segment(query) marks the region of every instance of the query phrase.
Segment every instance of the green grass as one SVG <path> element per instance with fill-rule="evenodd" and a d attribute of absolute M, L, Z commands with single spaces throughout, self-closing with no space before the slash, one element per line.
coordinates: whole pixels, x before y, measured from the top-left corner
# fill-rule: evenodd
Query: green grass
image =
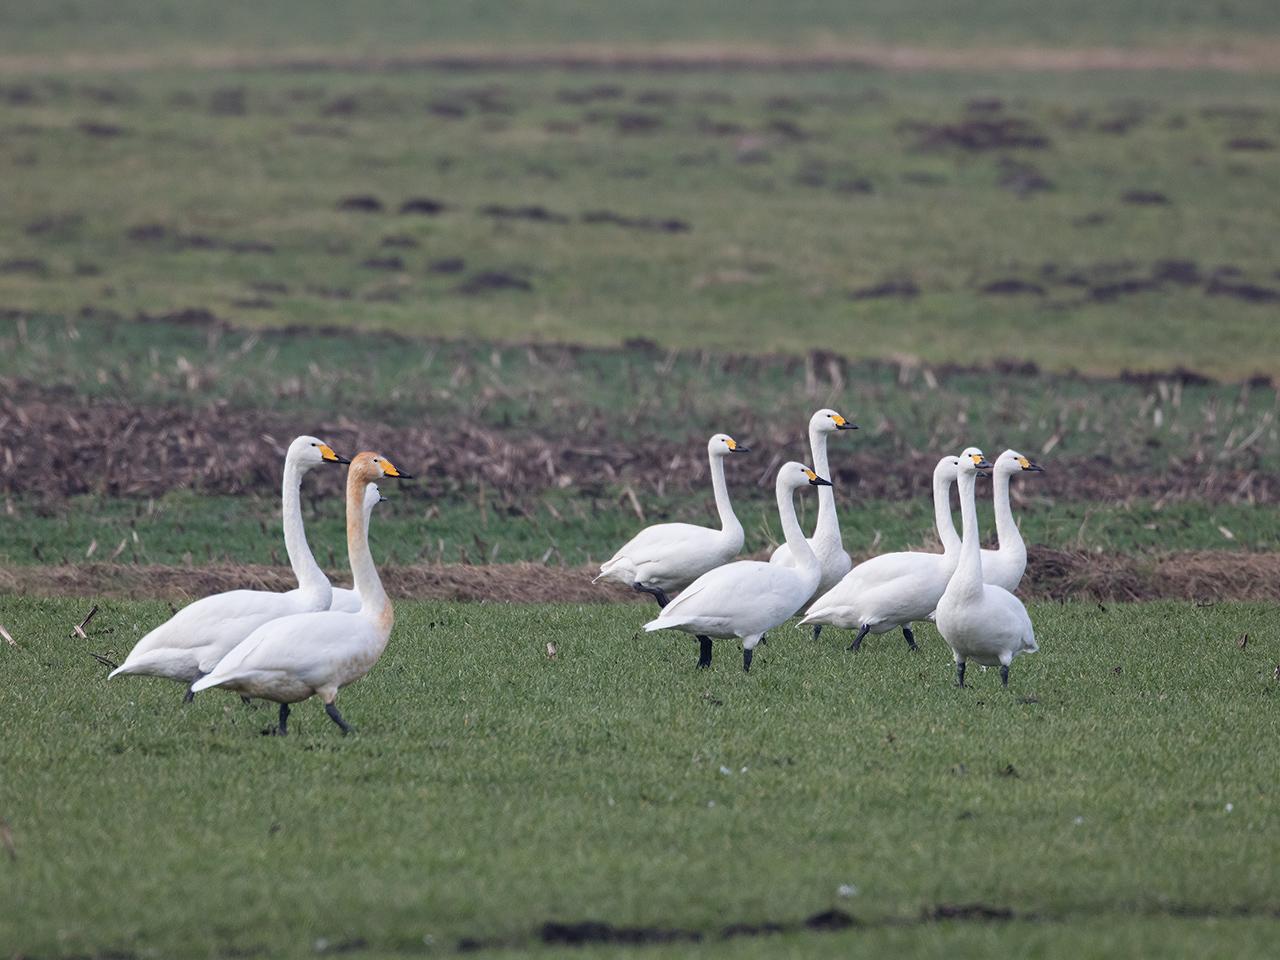
<path fill-rule="evenodd" d="M 643 608 L 404 603 L 385 659 L 340 701 L 359 734 L 343 740 L 314 703 L 295 710 L 294 735 L 284 741 L 258 736 L 272 716 L 214 692 L 183 708 L 176 685 L 136 679 L 108 683 L 88 652 L 120 653 L 166 613 L 163 605 L 104 602 L 87 641 L 67 639 L 84 603 L 0 598 L 0 616 L 19 646 L 0 645 L 7 694 L 1 699 L 0 806 L 14 852 L 0 851 L 0 941 L 17 954 L 47 957 L 134 951 L 140 956 L 314 956 L 317 942 L 364 942 L 348 956 L 447 955 L 464 936 L 529 948 L 542 921 L 588 919 L 716 932 L 730 922 L 794 921 L 836 905 L 872 927 L 835 937 L 793 933 L 771 940 L 655 950 L 650 955 L 845 955 L 856 948 L 987 956 L 1002 947 L 1043 956 L 1270 954 L 1279 904 L 1272 882 L 1280 834 L 1271 751 L 1280 729 L 1274 706 L 1277 612 L 1272 605 L 1033 606 L 1043 653 L 1016 661 L 1008 693 L 988 671 L 960 692 L 938 636 L 922 627 L 923 652 L 909 656 L 899 637 L 882 637 L 852 658 L 836 636 L 816 644 L 795 629 L 778 630 L 746 676 L 733 643 L 719 643 L 712 671 L 695 673 L 693 643 L 682 635 L 637 635 Z M 909 925 L 924 907 L 979 901 L 1033 918 L 1009 925 Z M 1256 639 L 1242 651 L 1233 641 L 1246 630 Z"/>
<path fill-rule="evenodd" d="M 0 564 L 104 562 L 191 565 L 219 563 L 287 564 L 279 527 L 279 501 L 272 497 L 201 496 L 178 492 L 141 500 L 85 496 L 51 504 L 21 499 L 11 502 L 14 512 L 0 528 Z M 545 494 L 510 513 L 494 505 L 479 506 L 474 500 L 412 501 L 388 491 L 392 498 L 378 508 L 372 531 L 379 553 L 390 565 L 423 562 L 502 563 L 533 561 L 572 566 L 605 560 L 643 525 L 624 495 Z M 1119 552 L 1204 549 L 1271 550 L 1280 538 L 1280 510 L 1270 505 L 1175 503 L 1046 502 L 1034 499 L 1017 512 L 1024 540 L 1037 546 Z M 925 498 L 903 501 L 861 501 L 855 491 L 838 499 L 844 544 L 855 554 L 934 547 L 932 506 Z M 345 522 L 338 497 L 317 497 L 304 512 L 310 543 L 320 562 L 342 580 L 350 577 L 345 564 Z M 774 502 L 751 489 L 738 496 L 735 510 L 747 531 L 746 553 L 768 548 L 782 540 Z M 645 523 L 676 521 L 717 525 L 714 505 L 707 496 L 644 498 Z M 804 499 L 797 503 L 806 529 L 813 523 L 814 503 Z M 982 505 L 981 529 L 994 538 L 991 510 Z"/>
<path fill-rule="evenodd" d="M 329 325 L 422 335 L 614 345 L 637 336 L 669 346 L 752 353 L 828 350 L 856 358 L 916 355 L 930 362 L 978 363 L 1009 355 L 1059 370 L 1165 369 L 1182 364 L 1233 380 L 1280 368 L 1280 339 L 1265 304 L 1209 293 L 1208 276 L 1223 266 L 1240 272 L 1227 281 L 1276 289 L 1269 243 L 1280 227 L 1272 197 L 1280 183 L 1275 151 L 1230 149 L 1233 139 L 1275 140 L 1280 78 L 1267 75 L 1156 73 L 1084 75 L 816 73 L 394 73 L 190 72 L 18 81 L 25 95 L 0 101 L 0 174 L 13 186 L 0 197 L 0 260 L 37 263 L 0 271 L 0 296 L 9 307 L 72 315 L 86 307 L 127 316 L 203 307 L 242 326 Z M 995 96 L 1050 140 L 1047 149 L 921 150 L 914 123 L 960 123 L 970 101 Z M 1193 260 L 1205 280 L 1099 300 L 1060 278 L 1076 273 L 1092 284 L 1149 277 L 1157 260 Z M 580 222 L 581 214 L 604 209 L 629 217 L 680 218 L 692 229 L 673 234 Z M 489 205 L 543 205 L 568 223 L 496 222 L 478 211 Z M 459 293 L 460 282 L 488 270 L 528 279 L 533 290 Z M 1008 188 L 1011 164 L 1032 164 L 1054 187 L 1022 197 Z M 152 224 L 224 247 L 126 239 L 129 229 Z M 850 299 L 849 293 L 908 279 L 921 291 L 912 298 Z M 393 213 L 404 199 L 422 194 L 450 205 L 438 218 Z M 373 193 L 390 209 L 380 215 L 338 211 L 340 198 Z M 1042 285 L 1045 295 L 981 293 L 986 284 L 1011 279 Z M 1121 200 L 1132 189 L 1164 193 L 1169 205 L 1139 206 Z M 461 275 L 433 274 L 428 265 L 450 257 L 466 261 Z M 276 252 L 233 252 L 226 243 L 268 243 Z M 86 135 L 86 120 L 119 128 L 117 136 Z M 369 268 L 367 259 L 399 255 L 400 268 Z M 416 248 L 383 248 L 388 235 L 406 235 Z M 652 124 L 648 132 L 622 133 L 618 119 Z M 601 87 L 607 92 L 586 103 L 569 99 Z"/>
<path fill-rule="evenodd" d="M 684 41 L 802 43 L 860 40 L 979 46 L 1007 43 L 1130 45 L 1134 43 L 1243 40 L 1277 32 L 1275 9 L 1263 0 L 1236 0 L 1228 4 L 1207 4 L 1184 0 L 1109 2 L 1097 0 L 1028 3 L 1015 0 L 872 0 L 851 4 L 829 0 L 741 4 L 723 0 L 580 3 L 573 0 L 526 0 L 513 4 L 494 0 L 433 6 L 428 10 L 404 0 L 376 0 L 358 5 L 316 5 L 294 0 L 263 7 L 241 3 L 186 2 L 179 0 L 128 0 L 108 5 L 72 1 L 51 8 L 6 1 L 0 7 L 7 28 L 0 44 L 3 52 L 185 52 L 224 47 L 253 50 L 324 46 L 346 49 L 390 49 L 411 44 L 519 44 L 593 41 L 632 42 Z"/>

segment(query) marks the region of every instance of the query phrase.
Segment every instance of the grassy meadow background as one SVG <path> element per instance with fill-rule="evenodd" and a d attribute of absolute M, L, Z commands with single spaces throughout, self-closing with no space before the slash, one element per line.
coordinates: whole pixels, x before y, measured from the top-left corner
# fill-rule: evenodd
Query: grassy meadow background
<path fill-rule="evenodd" d="M 0 3 L 0 842 L 0 954 L 26 958 L 524 955 L 778 955 L 1266 956 L 1276 936 L 1277 811 L 1268 745 L 1276 741 L 1280 323 L 1280 16 L 1266 3 L 647 3 L 404 4 Z M 933 546 L 927 476 L 938 456 L 969 444 L 1022 450 L 1048 469 L 1013 485 L 1032 564 L 1024 587 L 1043 652 L 1016 662 L 1007 694 L 989 672 L 958 692 L 943 643 L 929 626 L 914 657 L 896 635 L 877 638 L 855 659 L 841 637 L 778 629 L 746 677 L 729 642 L 701 675 L 686 637 L 642 634 L 651 607 L 589 575 L 641 523 L 712 516 L 704 440 L 726 430 L 754 449 L 728 467 L 750 554 L 777 542 L 772 470 L 803 450 L 803 423 L 827 404 L 861 424 L 829 448 L 846 545 L 854 555 Z M 259 737 L 273 713 L 212 692 L 183 709 L 176 686 L 142 679 L 103 683 L 104 668 L 179 604 L 217 588 L 287 585 L 277 505 L 282 447 L 306 431 L 348 453 L 375 446 L 420 479 L 385 488 L 372 533 L 400 618 L 384 661 L 341 701 L 359 736 L 342 740 L 314 704 L 296 710 L 289 740 Z M 303 485 L 309 536 L 319 561 L 345 583 L 339 471 L 315 470 Z"/>

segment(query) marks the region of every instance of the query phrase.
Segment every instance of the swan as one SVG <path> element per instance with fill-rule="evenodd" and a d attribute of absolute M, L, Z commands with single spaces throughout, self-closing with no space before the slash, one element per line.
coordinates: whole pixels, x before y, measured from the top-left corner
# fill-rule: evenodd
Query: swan
<path fill-rule="evenodd" d="M 962 544 L 957 565 L 937 606 L 936 622 L 939 632 L 953 651 L 959 686 L 964 687 L 966 662 L 972 660 L 984 666 L 1000 665 L 1002 686 L 1007 687 L 1009 665 L 1015 656 L 1038 651 L 1031 621 L 1024 605 L 1004 587 L 984 583 L 975 499 L 976 470 L 989 466 L 985 460 L 964 460 L 957 469 L 962 518 Z"/>
<path fill-rule="evenodd" d="M 335 701 L 339 689 L 363 677 L 382 656 L 394 622 L 393 607 L 383 589 L 368 544 L 368 529 L 364 507 L 366 486 L 385 476 L 410 479 L 388 460 L 376 453 L 362 452 L 353 459 L 348 473 L 346 497 L 348 549 L 355 587 L 363 602 L 359 613 L 323 610 L 276 619 L 259 627 L 223 658 L 211 672 L 191 685 L 194 692 L 217 686 L 238 691 L 241 695 L 275 701 L 280 704 L 277 734 L 286 735 L 290 704 L 320 695 L 328 715 L 346 735 L 353 730 L 338 710 Z"/>
<path fill-rule="evenodd" d="M 803 464 L 792 461 L 781 466 L 776 480 L 776 497 L 784 534 L 798 563 L 794 566 L 755 561 L 739 561 L 723 565 L 700 576 L 674 600 L 663 607 L 658 617 L 643 626 L 646 631 L 672 628 L 695 634 L 701 642 L 699 668 L 711 666 L 711 638 L 739 637 L 743 642 L 743 669 L 749 672 L 754 649 L 766 631 L 777 626 L 797 612 L 812 595 L 821 577 L 820 564 L 798 525 L 792 493 L 806 485 L 827 486 L 831 483 Z"/>
<path fill-rule="evenodd" d="M 730 504 L 724 473 L 724 458 L 731 454 L 745 453 L 750 450 L 726 434 L 716 434 L 710 438 L 707 445 L 714 496 L 721 524 L 720 530 L 684 523 L 664 523 L 645 528 L 618 550 L 611 559 L 600 566 L 600 573 L 591 581 L 610 580 L 653 595 L 660 608 L 667 606 L 669 593 L 681 590 L 708 571 L 727 563 L 741 550 L 744 540 L 743 529 Z"/>
<path fill-rule="evenodd" d="M 982 452 L 971 446 L 958 457 L 950 456 L 940 459 L 933 472 L 932 484 L 936 527 L 944 545 L 944 553 L 904 552 L 884 554 L 870 559 L 853 568 L 837 585 L 813 601 L 800 625 L 825 624 L 858 631 L 849 649 L 857 653 L 867 633 L 880 634 L 901 628 L 910 650 L 918 650 L 910 624 L 927 619 L 936 608 L 958 559 L 959 548 L 950 511 L 950 491 L 959 463 L 983 460 Z"/>
<path fill-rule="evenodd" d="M 1043 472 L 1043 468 L 1016 451 L 1007 449 L 996 460 L 992 471 L 995 521 L 998 538 L 998 550 L 981 550 L 982 577 L 985 583 L 1002 587 L 1009 592 L 1015 591 L 1020 583 L 1026 567 L 1027 551 L 1010 507 L 1009 490 L 1011 477 L 1024 472 Z"/>
<path fill-rule="evenodd" d="M 358 612 L 362 606 L 358 591 L 354 589 L 334 587 L 332 593 L 333 597 L 329 609 L 334 611 L 349 612 Z M 378 485 L 370 483 L 366 489 L 363 505 L 363 515 L 365 526 L 369 524 L 373 508 L 380 502 L 384 502 L 387 498 L 381 496 Z"/>
<path fill-rule="evenodd" d="M 190 684 L 211 670 L 225 654 L 266 621 L 292 614 L 328 609 L 332 595 L 330 583 L 314 559 L 306 540 L 300 504 L 300 486 L 304 474 L 321 463 L 349 464 L 327 444 L 312 436 L 300 436 L 291 443 L 286 454 L 282 486 L 282 513 L 286 549 L 299 587 L 287 592 L 242 589 L 213 595 L 191 603 L 138 641 L 122 664 L 109 674 L 109 679 L 121 675 L 137 674 L 168 678 L 189 685 L 183 700 L 188 703 L 194 696 Z"/>
<path fill-rule="evenodd" d="M 819 489 L 819 502 L 814 534 L 807 541 L 820 562 L 822 574 L 815 596 L 824 593 L 841 580 L 852 568 L 852 560 L 842 544 L 841 534 L 836 514 L 834 491 L 828 487 Z M 827 434 L 842 430 L 857 430 L 858 426 L 832 409 L 822 409 L 813 414 L 809 423 L 809 439 L 814 470 L 821 476 L 830 477 L 827 450 Z M 783 543 L 777 547 L 768 562 L 793 566 L 794 560 L 789 544 Z M 815 627 L 815 639 L 821 629 L 821 624 Z"/>

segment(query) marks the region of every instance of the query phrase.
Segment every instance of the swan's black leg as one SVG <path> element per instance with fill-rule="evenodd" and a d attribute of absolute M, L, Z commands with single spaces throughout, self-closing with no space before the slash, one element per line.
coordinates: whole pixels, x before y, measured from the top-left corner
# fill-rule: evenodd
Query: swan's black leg
<path fill-rule="evenodd" d="M 962 688 L 965 687 L 965 679 L 966 663 L 963 661 L 957 661 L 956 666 L 958 686 Z"/>
<path fill-rule="evenodd" d="M 347 723 L 338 710 L 335 703 L 330 702 L 325 704 L 325 710 L 328 715 L 341 729 L 344 735 L 353 732 L 353 728 Z"/>
<path fill-rule="evenodd" d="M 703 635 L 696 635 L 700 645 L 700 655 L 697 667 L 700 669 L 705 669 L 710 667 L 712 663 L 712 641 L 710 637 Z"/>
<path fill-rule="evenodd" d="M 918 647 L 914 639 L 913 632 L 909 624 L 902 627 L 902 632 L 907 642 L 908 646 L 911 651 L 918 651 Z"/>
<path fill-rule="evenodd" d="M 816 642 L 818 640 L 823 627 L 823 624 L 815 624 L 813 632 L 813 638 Z"/>
<path fill-rule="evenodd" d="M 183 699 L 184 704 L 192 702 L 194 699 L 195 693 L 192 688 L 195 682 L 203 678 L 207 674 L 203 672 L 198 672 L 196 676 L 189 684 L 184 694 Z"/>
<path fill-rule="evenodd" d="M 665 593 L 661 588 L 656 588 L 646 587 L 637 582 L 633 584 L 633 589 L 639 592 L 647 593 L 654 597 L 660 608 L 664 608 L 669 603 L 669 599 Z"/>
<path fill-rule="evenodd" d="M 749 672 L 753 658 L 753 649 L 744 647 L 743 654 L 743 666 L 744 672 Z"/>
<path fill-rule="evenodd" d="M 246 695 L 241 694 L 240 698 L 242 702 L 245 706 L 252 706 L 251 698 Z"/>
<path fill-rule="evenodd" d="M 1000 671 L 1001 675 L 1002 687 L 1007 689 L 1008 683 L 1009 669 L 1008 665 L 1002 665 Z"/>
<path fill-rule="evenodd" d="M 869 631 L 869 625 L 863 624 L 860 629 L 848 650 L 851 652 L 859 652 L 863 639 Z"/>
<path fill-rule="evenodd" d="M 279 709 L 279 719 L 278 726 L 275 733 L 280 736 L 287 736 L 287 722 L 290 711 L 290 706 L 286 703 L 281 703 Z"/>

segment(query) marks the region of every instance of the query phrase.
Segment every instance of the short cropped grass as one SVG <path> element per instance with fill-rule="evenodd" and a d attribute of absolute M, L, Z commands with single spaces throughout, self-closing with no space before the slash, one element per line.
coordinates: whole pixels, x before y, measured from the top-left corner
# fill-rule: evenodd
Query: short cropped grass
<path fill-rule="evenodd" d="M 1267 955 L 1273 944 L 1280 815 L 1273 782 L 1280 613 L 1265 605 L 1034 605 L 1042 653 L 1016 661 L 1007 692 L 994 672 L 971 671 L 971 689 L 955 689 L 950 658 L 933 629 L 921 627 L 922 652 L 909 655 L 899 635 L 871 639 L 858 657 L 843 651 L 849 637 L 778 629 L 745 676 L 736 644 L 719 641 L 712 671 L 694 671 L 695 644 L 682 634 L 639 634 L 645 608 L 404 603 L 387 654 L 371 675 L 339 698 L 358 735 L 343 739 L 314 702 L 296 709 L 289 739 L 261 737 L 275 713 L 214 691 L 184 708 L 176 684 L 135 678 L 107 683 L 91 652 L 117 657 L 168 612 L 162 603 L 103 603 L 86 639 L 70 638 L 86 603 L 0 597 L 0 619 L 18 645 L 1 644 L 0 893 L 0 944 L 20 955 L 244 956 L 301 957 L 342 948 L 352 957 L 450 954 L 468 937 L 513 955 L 533 948 L 545 920 L 585 920 L 700 932 L 707 940 L 654 951 L 653 956 L 843 954 L 859 948 L 981 956 L 1011 947 L 1052 957 L 1130 953 Z M 835 906 L 867 926 L 836 935 L 790 932 L 765 940 L 720 941 L 727 924 L 793 923 Z M 1015 913 L 1010 925 L 918 924 L 938 904 L 980 904 Z"/>

